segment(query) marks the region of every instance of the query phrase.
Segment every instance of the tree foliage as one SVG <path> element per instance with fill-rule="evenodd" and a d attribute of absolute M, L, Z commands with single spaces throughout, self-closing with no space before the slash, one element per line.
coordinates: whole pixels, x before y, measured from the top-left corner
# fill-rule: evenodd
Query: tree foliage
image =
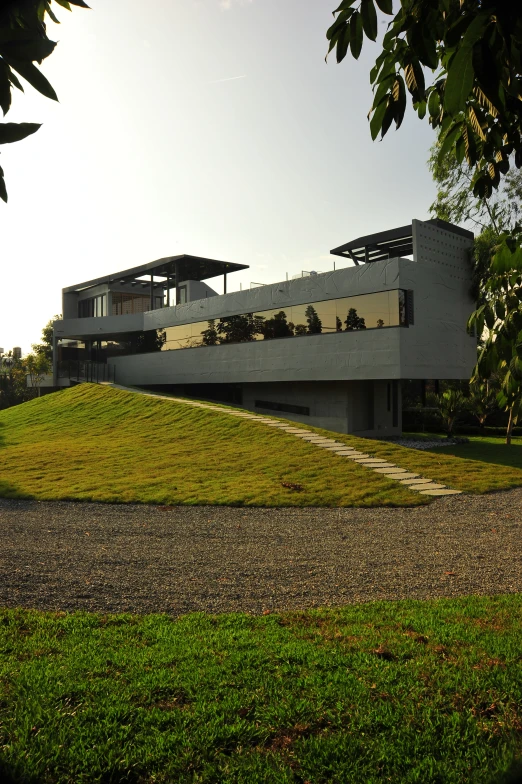
<path fill-rule="evenodd" d="M 34 63 L 39 64 L 53 52 L 56 42 L 50 40 L 47 35 L 45 20 L 47 15 L 56 23 L 59 23 L 51 7 L 52 0 L 4 0 L 0 5 L 0 106 L 5 117 L 11 106 L 13 88 L 24 90 L 20 77 L 47 98 L 58 100 L 56 93 L 51 84 Z M 41 126 L 35 123 L 0 123 L 0 145 L 19 141 L 36 132 Z M 59 5 L 71 11 L 71 5 L 89 8 L 83 0 L 53 0 Z M 7 192 L 2 168 L 0 166 L 0 197 L 7 203 Z"/>
<path fill-rule="evenodd" d="M 381 13 L 393 17 L 382 41 L 382 48 L 370 73 L 374 96 L 369 116 L 372 139 L 384 137 L 393 122 L 398 129 L 405 115 L 408 92 L 414 109 L 422 120 L 427 116 L 430 125 L 440 133 L 442 155 L 453 149 L 459 164 L 466 160 L 473 173 L 471 187 L 476 197 L 489 197 L 509 170 L 512 160 L 518 169 L 522 164 L 522 102 L 520 98 L 522 66 L 522 5 L 504 0 L 374 0 Z M 334 13 L 335 21 L 327 32 L 329 51 L 335 49 L 337 62 L 341 62 L 349 52 L 355 59 L 359 57 L 365 36 L 376 42 L 378 29 L 376 8 L 373 1 L 343 0 Z M 425 76 L 431 72 L 432 76 L 428 85 Z"/>
<path fill-rule="evenodd" d="M 504 241 L 492 260 L 489 279 L 486 285 L 486 301 L 471 315 L 468 326 L 476 329 L 478 335 L 487 335 L 480 350 L 472 381 L 479 381 L 496 376 L 500 383 L 500 391 L 497 397 L 498 403 L 510 414 L 507 433 L 507 443 L 511 442 L 512 429 L 522 414 L 522 250 L 515 238 L 509 237 Z"/>

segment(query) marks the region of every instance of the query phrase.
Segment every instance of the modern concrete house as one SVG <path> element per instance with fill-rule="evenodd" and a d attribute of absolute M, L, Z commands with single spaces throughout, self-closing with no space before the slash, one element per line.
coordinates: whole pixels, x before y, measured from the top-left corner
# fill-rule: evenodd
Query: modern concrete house
<path fill-rule="evenodd" d="M 409 225 L 354 240 L 330 252 L 352 260 L 354 266 L 219 296 L 206 282 L 219 275 L 227 275 L 246 266 L 185 255 L 166 258 L 63 289 L 63 320 L 55 322 L 55 379 L 88 361 L 98 377 L 114 376 L 117 383 L 230 402 L 253 411 L 274 414 L 340 432 L 371 436 L 398 435 L 401 431 L 401 380 L 469 379 L 476 357 L 476 339 L 467 333 L 466 321 L 473 308 L 469 254 L 474 238 L 470 232 L 438 220 L 414 221 Z"/>

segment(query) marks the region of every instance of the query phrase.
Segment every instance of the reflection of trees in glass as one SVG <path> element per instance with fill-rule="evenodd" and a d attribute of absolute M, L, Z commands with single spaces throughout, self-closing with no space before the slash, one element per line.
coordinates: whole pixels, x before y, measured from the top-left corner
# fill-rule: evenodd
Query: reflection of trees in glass
<path fill-rule="evenodd" d="M 166 341 L 166 331 L 163 329 L 159 329 L 155 330 L 150 330 L 134 333 L 130 333 L 129 338 L 131 353 L 149 353 L 159 351 L 161 351 Z"/>
<path fill-rule="evenodd" d="M 356 308 L 350 308 L 348 312 L 347 318 L 344 323 L 346 331 L 351 331 L 361 329 L 366 329 L 365 319 L 358 316 Z"/>
<path fill-rule="evenodd" d="M 303 324 L 299 324 L 295 325 L 291 322 L 289 322 L 289 326 L 293 329 L 295 337 L 296 336 L 301 336 L 306 335 L 308 334 L 308 330 L 307 326 Z"/>
<path fill-rule="evenodd" d="M 307 333 L 310 334 L 320 334 L 322 331 L 322 323 L 315 309 L 312 305 L 308 305 L 305 311 L 305 315 L 308 326 Z"/>
<path fill-rule="evenodd" d="M 207 325 L 207 329 L 201 332 L 203 345 L 210 346 L 217 345 L 219 342 L 219 338 L 218 333 L 215 326 L 215 320 L 208 320 Z"/>
<path fill-rule="evenodd" d="M 381 328 L 384 327 L 384 323 L 383 319 L 378 319 L 377 322 L 377 328 Z"/>
<path fill-rule="evenodd" d="M 339 332 L 343 331 L 342 324 L 342 322 L 338 316 L 336 316 L 336 331 Z"/>
<path fill-rule="evenodd" d="M 255 340 L 255 335 L 261 333 L 264 320 L 262 316 L 255 316 L 251 313 L 239 315 L 224 318 L 220 318 L 217 328 L 221 343 L 244 342 Z"/>
<path fill-rule="evenodd" d="M 269 339 L 293 336 L 294 332 L 293 324 L 288 322 L 287 321 L 286 313 L 284 311 L 280 311 L 271 318 L 265 320 L 261 327 L 261 332 L 265 339 Z"/>

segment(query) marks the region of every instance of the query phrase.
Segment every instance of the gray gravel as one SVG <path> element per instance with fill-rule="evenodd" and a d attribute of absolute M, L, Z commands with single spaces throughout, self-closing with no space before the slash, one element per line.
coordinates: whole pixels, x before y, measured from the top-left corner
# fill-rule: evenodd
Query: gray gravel
<path fill-rule="evenodd" d="M 241 610 L 253 613 L 377 600 L 517 592 L 522 590 L 522 488 L 483 496 L 464 495 L 438 499 L 426 507 L 407 509 L 247 509 L 208 507 L 170 507 L 0 500 L 0 522 L 2 529 L 0 604 L 51 610 L 81 610 L 112 612 L 161 612 L 177 615 L 194 611 L 224 612 Z"/>

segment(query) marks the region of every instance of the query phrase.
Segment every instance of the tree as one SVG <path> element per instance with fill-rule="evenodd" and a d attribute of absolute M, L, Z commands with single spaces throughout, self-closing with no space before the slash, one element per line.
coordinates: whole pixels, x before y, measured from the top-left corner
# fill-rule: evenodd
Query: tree
<path fill-rule="evenodd" d="M 408 91 L 414 109 L 422 120 L 426 117 L 433 128 L 439 130 L 442 155 L 453 149 L 459 164 L 465 159 L 473 170 L 472 187 L 475 197 L 489 197 L 509 170 L 512 160 L 518 169 L 522 164 L 522 103 L 519 99 L 522 43 L 522 5 L 504 0 L 375 0 L 378 8 L 386 15 L 393 16 L 382 42 L 382 48 L 370 73 L 375 98 L 369 114 L 371 138 L 384 137 L 393 122 L 399 129 L 406 111 Z M 356 60 L 361 52 L 364 36 L 373 41 L 377 40 L 378 22 L 374 0 L 362 0 L 356 9 L 356 0 L 343 0 L 334 13 L 335 21 L 327 32 L 330 53 L 335 48 L 337 62 L 342 62 L 349 50 Z M 428 86 L 425 80 L 426 68 L 435 75 Z"/>
<path fill-rule="evenodd" d="M 208 346 L 213 346 L 219 344 L 219 336 L 215 326 L 215 320 L 208 320 L 207 325 L 207 329 L 201 332 L 203 345 Z"/>
<path fill-rule="evenodd" d="M 52 354 L 50 361 L 43 352 L 39 354 L 34 353 L 26 356 L 24 363 L 24 370 L 28 373 L 32 389 L 37 390 L 39 397 L 41 392 L 41 385 L 44 379 L 45 374 L 49 372 L 52 367 Z"/>
<path fill-rule="evenodd" d="M 461 391 L 457 389 L 449 389 L 437 396 L 437 407 L 445 430 L 448 438 L 451 438 L 458 418 L 465 406 L 465 399 Z"/>
<path fill-rule="evenodd" d="M 34 354 L 38 356 L 44 356 L 48 362 L 52 364 L 53 358 L 53 325 L 54 321 L 62 319 L 62 315 L 55 315 L 45 326 L 42 331 L 42 343 L 38 344 L 32 344 L 31 348 Z"/>
<path fill-rule="evenodd" d="M 341 319 L 337 316 L 336 317 L 336 331 L 339 332 L 343 331 L 342 323 Z"/>
<path fill-rule="evenodd" d="M 486 422 L 489 416 L 498 409 L 497 395 L 499 391 L 494 378 L 490 381 L 475 380 L 469 387 L 469 396 L 466 402 L 467 407 L 479 422 L 480 431 L 484 432 Z"/>
<path fill-rule="evenodd" d="M 0 12 L 0 106 L 5 117 L 11 106 L 13 86 L 22 91 L 23 87 L 19 79 L 20 76 L 41 94 L 53 100 L 58 100 L 56 93 L 50 83 L 34 63 L 40 63 L 53 52 L 56 43 L 47 37 L 45 19 L 47 14 L 56 24 L 58 21 L 51 7 L 52 0 L 4 0 Z M 0 123 L 0 144 L 17 142 L 36 132 L 42 126 L 34 123 Z M 69 10 L 72 5 L 88 8 L 84 0 L 54 0 L 57 4 Z M 0 166 L 0 197 L 7 203 L 7 192 L 2 168 Z"/>
<path fill-rule="evenodd" d="M 511 444 L 512 430 L 522 412 L 522 250 L 516 238 L 508 237 L 493 257 L 490 269 L 490 277 L 486 284 L 485 302 L 470 316 L 468 328 L 474 328 L 479 336 L 485 335 L 473 376 L 472 382 L 488 379 L 494 374 L 500 382 L 500 391 L 497 397 L 498 403 L 509 415 L 506 437 L 506 443 Z"/>
<path fill-rule="evenodd" d="M 438 141 L 431 147 L 428 165 L 437 186 L 437 198 L 430 208 L 430 212 L 434 217 L 454 223 L 471 222 L 479 232 L 475 239 L 471 260 L 472 264 L 472 284 L 470 292 L 476 303 L 483 304 L 485 295 L 485 285 L 489 278 L 491 258 L 499 245 L 516 227 L 522 206 L 522 171 L 509 171 L 497 190 L 489 199 L 474 196 L 471 187 L 473 171 L 466 161 L 458 162 L 454 150 L 440 155 L 440 142 Z"/>
<path fill-rule="evenodd" d="M 383 328 L 384 326 L 384 320 L 380 318 L 377 321 L 377 328 Z"/>
<path fill-rule="evenodd" d="M 317 313 L 316 309 L 312 305 L 308 305 L 305 311 L 305 315 L 308 326 L 307 330 L 307 334 L 318 334 L 322 333 L 322 322 Z"/>
<path fill-rule="evenodd" d="M 346 320 L 344 321 L 345 327 L 345 331 L 350 331 L 362 329 L 366 329 L 365 319 L 358 316 L 355 308 L 350 308 Z"/>
<path fill-rule="evenodd" d="M 286 313 L 283 310 L 278 313 L 272 318 L 264 321 L 261 327 L 261 332 L 265 339 L 269 339 L 285 337 L 289 337 L 294 335 L 294 330 L 287 321 Z"/>
<path fill-rule="evenodd" d="M 232 343 L 254 341 L 256 335 L 261 333 L 264 317 L 254 316 L 252 312 L 247 314 L 232 316 L 230 317 L 220 318 L 217 328 L 221 343 Z"/>

